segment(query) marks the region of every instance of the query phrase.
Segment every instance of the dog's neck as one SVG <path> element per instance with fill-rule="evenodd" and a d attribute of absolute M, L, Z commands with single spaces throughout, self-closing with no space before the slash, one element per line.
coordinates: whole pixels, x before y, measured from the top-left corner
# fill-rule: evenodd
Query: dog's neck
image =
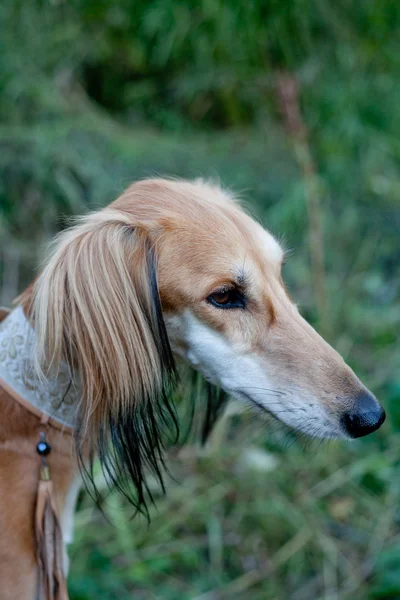
<path fill-rule="evenodd" d="M 76 408 L 79 397 L 79 387 L 71 379 L 71 375 L 67 365 L 63 364 L 55 377 L 40 381 L 34 374 L 32 367 L 32 354 L 35 332 L 26 317 L 23 308 L 20 306 L 11 312 L 0 324 L 0 378 L 18 394 L 24 401 L 62 425 L 73 428 L 75 424 L 75 418 Z"/>

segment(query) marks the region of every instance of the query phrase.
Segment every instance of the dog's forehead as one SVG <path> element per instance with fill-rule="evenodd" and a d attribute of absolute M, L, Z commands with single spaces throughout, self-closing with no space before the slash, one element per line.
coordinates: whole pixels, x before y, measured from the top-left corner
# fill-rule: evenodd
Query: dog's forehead
<path fill-rule="evenodd" d="M 262 293 L 266 284 L 276 279 L 279 272 L 282 251 L 276 239 L 237 207 L 232 213 L 229 209 L 230 218 L 215 213 L 211 220 L 203 212 L 201 219 L 193 218 L 192 220 L 183 218 L 178 227 L 174 222 L 163 235 L 162 248 L 158 260 L 159 270 L 159 285 L 164 307 L 175 311 L 184 307 L 191 303 L 197 303 L 219 286 L 231 282 L 236 282 L 252 289 L 254 293 Z"/>
<path fill-rule="evenodd" d="M 243 269 L 243 274 L 246 275 L 246 272 L 251 276 L 255 270 L 261 275 L 265 275 L 270 271 L 275 273 L 280 267 L 284 256 L 284 252 L 280 245 L 273 235 L 264 228 L 245 213 L 241 213 L 238 227 L 241 232 L 241 243 L 238 248 L 238 254 L 236 262 L 241 262 Z"/>
<path fill-rule="evenodd" d="M 202 272 L 212 272 L 216 269 L 221 271 L 220 275 L 233 275 L 251 270 L 253 266 L 264 272 L 269 267 L 274 270 L 280 267 L 284 253 L 280 245 L 274 236 L 248 215 L 237 205 L 225 200 L 219 203 L 217 210 L 211 203 L 201 206 L 201 210 L 195 211 L 182 212 L 167 229 L 174 234 L 169 238 L 164 238 L 172 253 L 179 262 L 194 264 Z"/>

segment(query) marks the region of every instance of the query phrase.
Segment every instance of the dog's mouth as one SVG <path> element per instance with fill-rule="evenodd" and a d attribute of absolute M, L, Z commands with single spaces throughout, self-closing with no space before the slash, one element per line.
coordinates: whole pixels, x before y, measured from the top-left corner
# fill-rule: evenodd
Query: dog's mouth
<path fill-rule="evenodd" d="M 265 403 L 251 394 L 243 390 L 231 390 L 230 393 L 235 397 L 254 407 L 255 411 L 266 418 L 266 424 L 272 420 L 285 426 L 294 432 L 302 434 L 309 438 L 330 439 L 346 438 L 346 437 L 340 426 L 340 423 L 335 419 L 330 418 L 320 406 L 315 402 L 300 404 L 295 402 L 290 405 L 286 405 L 278 401 L 266 401 Z M 277 390 L 273 390 L 275 397 L 285 396 L 285 392 Z M 314 410 L 317 406 L 320 414 L 316 415 Z M 265 392 L 271 392 L 271 390 L 265 390 Z"/>
<path fill-rule="evenodd" d="M 353 439 L 366 436 L 378 430 L 384 422 L 386 417 L 385 411 L 372 394 L 366 391 L 359 395 L 353 403 L 351 409 L 342 412 L 340 416 L 330 414 L 317 402 L 287 405 L 279 402 L 263 402 L 246 391 L 242 390 L 230 390 L 231 394 L 239 399 L 244 400 L 255 408 L 259 412 L 285 424 L 295 431 L 300 432 L 311 438 L 330 439 Z M 275 396 L 283 395 L 282 391 L 275 390 Z"/>

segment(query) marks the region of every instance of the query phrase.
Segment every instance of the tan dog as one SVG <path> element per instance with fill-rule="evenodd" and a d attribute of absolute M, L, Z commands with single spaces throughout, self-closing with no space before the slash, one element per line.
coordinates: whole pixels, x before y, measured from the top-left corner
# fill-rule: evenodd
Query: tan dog
<path fill-rule="evenodd" d="M 60 367 L 69 369 L 70 385 L 80 392 L 74 408 L 74 436 L 61 429 L 57 413 L 46 427 L 52 451 L 48 458 L 65 540 L 70 533 L 79 464 L 90 484 L 90 461 L 98 455 L 108 481 L 126 495 L 140 508 L 145 504 L 147 491 L 145 473 L 149 468 L 162 480 L 163 458 L 162 433 L 175 420 L 168 394 L 175 381 L 175 357 L 179 357 L 238 400 L 275 415 L 291 427 L 316 437 L 353 438 L 368 434 L 381 426 L 385 416 L 383 409 L 336 352 L 305 321 L 286 292 L 281 275 L 283 251 L 275 239 L 241 210 L 231 195 L 214 184 L 161 180 L 135 182 L 121 197 L 105 209 L 82 218 L 79 223 L 59 236 L 53 253 L 34 286 L 25 291 L 19 300 L 34 330 L 33 369 L 44 387 L 47 379 L 58 381 Z M 0 427 L 0 580 L 3 600 L 32 600 L 37 592 L 36 547 L 33 522 L 38 481 L 38 458 L 35 448 L 44 425 L 14 398 L 24 396 L 5 384 L 0 393 L 1 422 Z M 66 598 L 56 577 L 42 597 Z"/>

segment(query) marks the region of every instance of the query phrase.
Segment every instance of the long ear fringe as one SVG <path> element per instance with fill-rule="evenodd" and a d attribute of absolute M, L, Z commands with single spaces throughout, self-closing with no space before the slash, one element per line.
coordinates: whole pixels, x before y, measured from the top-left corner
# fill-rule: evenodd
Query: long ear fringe
<path fill-rule="evenodd" d="M 72 372 L 79 373 L 82 395 L 77 411 L 75 438 L 78 458 L 84 479 L 94 496 L 98 497 L 93 478 L 93 457 L 98 454 L 107 483 L 114 486 L 140 511 L 147 513 L 146 501 L 152 497 L 144 474 L 151 471 L 163 488 L 163 472 L 165 468 L 163 454 L 166 432 L 171 431 L 178 437 L 178 426 L 170 396 L 177 377 L 173 358 L 162 315 L 157 283 L 156 260 L 145 233 L 133 226 L 128 215 L 119 211 L 107 209 L 83 219 L 77 226 L 66 231 L 59 237 L 54 254 L 36 282 L 33 300 L 32 317 L 36 333 L 36 369 L 40 377 L 55 375 L 62 361 L 66 361 Z"/>
<path fill-rule="evenodd" d="M 108 487 L 113 487 L 125 497 L 135 508 L 149 519 L 148 502 L 155 503 L 147 480 L 148 474 L 153 475 L 164 493 L 164 474 L 167 470 L 164 454 L 166 444 L 178 442 L 179 436 L 179 426 L 174 405 L 170 399 L 177 380 L 177 374 L 163 318 L 158 290 L 155 259 L 153 252 L 149 247 L 147 256 L 149 280 L 153 303 L 150 311 L 146 312 L 146 318 L 155 340 L 159 355 L 159 389 L 146 392 L 143 388 L 139 398 L 132 397 L 132 410 L 109 411 L 106 421 L 99 423 L 98 435 L 96 448 Z M 101 501 L 97 492 L 93 474 L 93 456 L 87 469 L 82 443 L 79 422 L 76 432 L 79 465 L 86 485 L 96 501 Z"/>
<path fill-rule="evenodd" d="M 106 481 L 126 497 L 138 510 L 148 516 L 148 502 L 154 502 L 146 477 L 151 472 L 164 491 L 163 475 L 165 471 L 164 448 L 168 441 L 178 442 L 179 428 L 171 397 L 178 377 L 163 318 L 157 283 L 156 258 L 145 233 L 132 225 L 129 215 L 113 209 L 107 209 L 83 219 L 74 227 L 61 234 L 57 240 L 53 255 L 35 284 L 31 314 L 36 332 L 36 370 L 41 379 L 56 374 L 62 361 L 68 363 L 71 373 L 78 372 L 82 393 L 77 412 L 75 435 L 78 460 L 87 489 L 95 500 L 100 501 L 93 472 L 93 460 L 98 455 Z M 187 426 L 188 432 L 193 428 L 204 444 L 226 402 L 226 395 L 206 382 L 193 371 L 185 387 L 184 400 L 190 395 L 191 412 Z"/>

